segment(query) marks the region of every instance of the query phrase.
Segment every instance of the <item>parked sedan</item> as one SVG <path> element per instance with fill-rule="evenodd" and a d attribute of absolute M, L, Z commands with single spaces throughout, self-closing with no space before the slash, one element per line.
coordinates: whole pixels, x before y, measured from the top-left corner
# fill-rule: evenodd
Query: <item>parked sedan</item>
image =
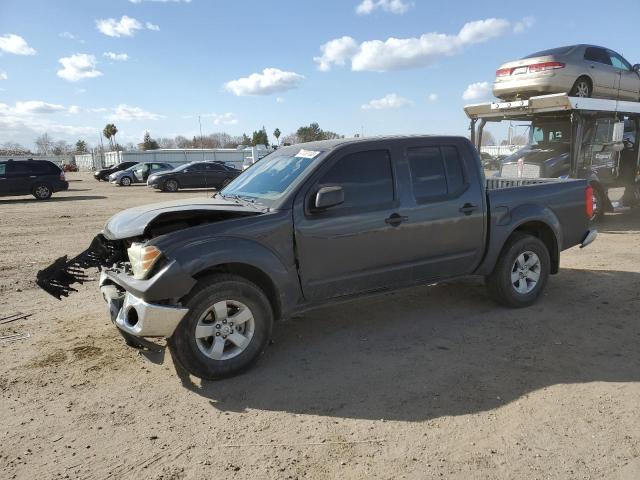
<path fill-rule="evenodd" d="M 179 167 L 171 171 L 155 173 L 149 177 L 147 183 L 149 187 L 169 192 L 174 192 L 182 188 L 214 188 L 219 190 L 227 185 L 242 172 L 241 171 L 219 162 L 194 162 Z"/>
<path fill-rule="evenodd" d="M 145 183 L 150 175 L 156 172 L 173 169 L 172 165 L 167 163 L 147 162 L 139 163 L 125 170 L 119 171 L 114 173 L 109 176 L 109 182 L 122 186 L 128 186 L 134 183 Z"/>
<path fill-rule="evenodd" d="M 527 98 L 538 94 L 567 93 L 571 96 L 582 97 L 592 97 L 640 101 L 640 64 L 632 65 L 618 53 L 603 47 L 582 44 L 551 49 L 535 53 L 518 60 L 503 64 L 496 72 L 496 78 L 493 85 L 493 95 L 504 100 L 512 100 L 518 98 Z"/>
<path fill-rule="evenodd" d="M 131 161 L 126 161 L 128 162 L 123 162 L 112 166 L 101 169 L 94 172 L 94 178 L 99 181 L 107 181 L 110 175 L 119 171 L 125 170 L 137 164 L 139 162 Z"/>

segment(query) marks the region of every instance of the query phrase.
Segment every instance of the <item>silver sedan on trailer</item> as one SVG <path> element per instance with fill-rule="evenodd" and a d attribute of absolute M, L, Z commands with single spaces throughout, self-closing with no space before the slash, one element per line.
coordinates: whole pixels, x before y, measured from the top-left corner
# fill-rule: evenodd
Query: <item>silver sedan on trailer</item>
<path fill-rule="evenodd" d="M 567 93 L 571 96 L 604 98 L 636 101 L 640 101 L 640 64 L 632 65 L 621 55 L 609 49 L 597 46 L 582 44 L 556 48 L 535 53 L 518 60 L 503 64 L 496 72 L 496 76 L 493 86 L 493 93 L 498 99 L 511 100 L 518 98 L 527 98 L 538 94 Z"/>

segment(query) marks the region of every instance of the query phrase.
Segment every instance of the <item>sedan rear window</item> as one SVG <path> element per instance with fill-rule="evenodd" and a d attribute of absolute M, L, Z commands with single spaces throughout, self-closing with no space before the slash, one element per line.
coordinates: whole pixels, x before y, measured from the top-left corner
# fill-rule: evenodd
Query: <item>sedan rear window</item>
<path fill-rule="evenodd" d="M 564 55 L 568 54 L 574 47 L 572 46 L 565 47 L 561 47 L 537 52 L 524 57 L 524 59 L 543 56 Z"/>

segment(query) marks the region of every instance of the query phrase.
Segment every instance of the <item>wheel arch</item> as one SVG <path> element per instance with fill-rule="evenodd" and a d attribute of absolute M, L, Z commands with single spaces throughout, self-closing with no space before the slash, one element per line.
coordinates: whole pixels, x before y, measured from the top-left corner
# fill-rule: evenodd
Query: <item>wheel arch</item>
<path fill-rule="evenodd" d="M 545 222 L 538 220 L 534 220 L 523 223 L 513 230 L 507 239 L 505 245 L 513 235 L 519 233 L 524 233 L 535 237 L 541 240 L 546 246 L 550 256 L 551 264 L 551 269 L 550 273 L 554 274 L 558 273 L 559 269 L 560 252 L 558 244 L 558 239 L 553 229 Z"/>
<path fill-rule="evenodd" d="M 279 290 L 271 277 L 261 269 L 253 265 L 240 262 L 232 262 L 228 263 L 222 263 L 208 267 L 194 274 L 193 277 L 198 282 L 210 276 L 221 273 L 237 275 L 255 284 L 264 292 L 268 299 L 274 314 L 274 319 L 280 319 L 283 312 L 282 303 Z"/>

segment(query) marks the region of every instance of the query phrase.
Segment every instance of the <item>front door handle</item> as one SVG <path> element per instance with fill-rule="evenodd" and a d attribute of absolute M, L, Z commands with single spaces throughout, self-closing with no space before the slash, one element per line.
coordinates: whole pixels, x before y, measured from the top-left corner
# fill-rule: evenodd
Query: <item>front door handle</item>
<path fill-rule="evenodd" d="M 398 226 L 403 222 L 408 221 L 408 217 L 406 216 L 402 216 L 397 213 L 394 213 L 389 217 L 385 219 L 385 223 L 386 223 L 392 226 Z"/>
<path fill-rule="evenodd" d="M 474 205 L 470 203 L 465 203 L 459 210 L 460 212 L 466 214 L 464 215 L 469 215 L 475 211 L 479 207 L 476 205 Z"/>

